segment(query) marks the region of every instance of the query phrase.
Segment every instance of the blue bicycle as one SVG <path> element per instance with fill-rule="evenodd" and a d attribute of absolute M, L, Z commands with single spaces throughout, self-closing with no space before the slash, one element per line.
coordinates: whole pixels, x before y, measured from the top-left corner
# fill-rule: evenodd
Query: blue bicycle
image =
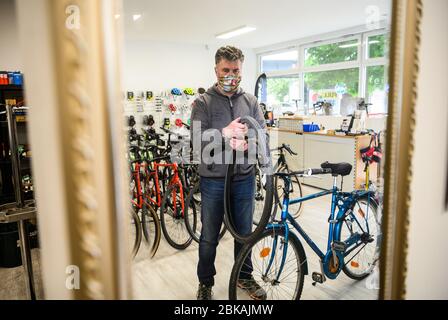
<path fill-rule="evenodd" d="M 243 299 L 270 300 L 295 300 L 300 299 L 304 281 L 304 276 L 308 274 L 308 267 L 306 255 L 301 242 L 296 234 L 291 229 L 291 225 L 320 258 L 321 272 L 313 272 L 312 277 L 314 283 L 322 283 L 327 279 L 336 279 L 342 270 L 348 277 L 357 280 L 364 279 L 372 272 L 379 258 L 381 239 L 381 221 L 380 205 L 375 201 L 374 192 L 367 190 L 358 190 L 351 192 L 342 192 L 337 185 L 337 177 L 349 175 L 353 167 L 347 163 L 340 163 L 332 164 L 325 161 L 319 169 L 310 169 L 302 171 L 276 173 L 275 175 L 284 181 L 284 189 L 282 210 L 280 220 L 273 217 L 263 233 L 253 240 L 245 244 L 233 267 L 229 284 L 229 296 L 230 300 Z M 289 213 L 288 206 L 332 194 L 331 211 L 328 221 L 329 225 L 327 250 L 323 252 L 319 248 Z M 330 173 L 333 177 L 333 185 L 332 189 L 295 199 L 290 199 L 291 187 L 291 179 L 300 176 L 309 176 Z"/>

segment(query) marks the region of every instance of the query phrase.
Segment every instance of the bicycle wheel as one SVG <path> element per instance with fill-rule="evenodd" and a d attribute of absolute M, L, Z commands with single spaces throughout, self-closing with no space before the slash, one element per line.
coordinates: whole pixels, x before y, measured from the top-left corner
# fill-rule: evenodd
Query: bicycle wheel
<path fill-rule="evenodd" d="M 140 247 L 142 234 L 140 220 L 134 208 L 133 209 L 129 211 L 129 219 L 130 227 L 128 231 L 129 233 L 129 239 L 130 251 L 132 259 L 135 258 Z"/>
<path fill-rule="evenodd" d="M 200 186 L 198 181 L 190 191 L 186 203 L 186 208 L 185 223 L 188 231 L 192 237 L 194 241 L 199 242 L 202 228 L 201 209 L 201 199 Z M 219 239 L 223 239 L 222 238 L 226 232 L 226 228 L 223 222 L 219 236 Z"/>
<path fill-rule="evenodd" d="M 291 232 L 289 232 L 287 245 L 286 247 L 285 233 L 284 229 L 266 229 L 259 237 L 247 243 L 242 249 L 233 267 L 229 284 L 229 300 L 243 300 L 254 299 L 249 293 L 254 290 L 241 284 L 251 275 L 258 285 L 257 296 L 260 296 L 260 290 L 266 300 L 299 300 L 301 295 L 306 271 L 306 258 L 303 247 L 297 237 Z M 280 271 L 283 254 L 285 262 L 281 271 Z M 251 267 L 248 261 L 250 257 L 253 271 L 250 272 Z"/>
<path fill-rule="evenodd" d="M 381 242 L 381 215 L 378 204 L 373 198 L 366 195 L 357 200 L 353 206 L 350 214 L 346 216 L 340 228 L 337 237 L 338 241 L 346 241 L 352 235 L 357 233 L 361 234 L 361 240 L 354 246 L 348 247 L 346 252 L 350 252 L 344 257 L 344 263 L 343 272 L 349 277 L 356 280 L 362 280 L 371 274 L 379 258 Z"/>
<path fill-rule="evenodd" d="M 164 235 L 169 244 L 173 247 L 179 250 L 182 250 L 188 247 L 192 241 L 192 237 L 189 233 L 185 224 L 184 213 L 184 196 L 182 186 L 175 184 L 168 186 L 166 193 L 164 195 L 160 212 L 161 227 Z"/>
<path fill-rule="evenodd" d="M 282 178 L 275 176 L 274 179 L 274 194 L 275 204 L 274 213 L 278 208 L 281 212 L 283 206 L 282 205 L 283 198 L 284 192 L 284 182 Z M 291 176 L 291 189 L 290 198 L 298 198 L 303 196 L 302 189 L 302 185 L 300 181 L 297 176 Z M 303 210 L 303 202 L 289 206 L 289 212 L 291 216 L 295 219 L 299 217 Z M 290 170 L 285 166 L 281 166 L 276 172 L 290 172 Z"/>
<path fill-rule="evenodd" d="M 142 211 L 142 230 L 146 241 L 150 247 L 150 254 L 151 258 L 154 256 L 158 249 L 160 243 L 161 233 L 161 229 L 159 217 L 155 211 L 151 206 L 145 205 Z"/>

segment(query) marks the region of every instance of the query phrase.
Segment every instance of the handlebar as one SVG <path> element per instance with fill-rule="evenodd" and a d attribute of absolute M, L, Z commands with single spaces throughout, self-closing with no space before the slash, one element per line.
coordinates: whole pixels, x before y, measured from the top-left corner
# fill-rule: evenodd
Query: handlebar
<path fill-rule="evenodd" d="M 283 145 L 279 147 L 274 149 L 271 149 L 271 151 L 280 151 L 285 150 L 291 155 L 299 155 L 295 152 L 291 150 L 290 145 L 286 144 L 281 144 Z"/>
<path fill-rule="evenodd" d="M 291 172 L 279 172 L 274 174 L 277 176 L 282 177 L 301 176 L 311 176 L 323 174 L 330 174 L 332 173 L 331 169 L 327 168 L 310 168 L 308 169 Z"/>

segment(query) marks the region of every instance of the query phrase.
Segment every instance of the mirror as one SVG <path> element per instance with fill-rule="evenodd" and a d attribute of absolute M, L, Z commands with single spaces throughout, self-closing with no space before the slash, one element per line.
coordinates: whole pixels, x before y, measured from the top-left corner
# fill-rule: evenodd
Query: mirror
<path fill-rule="evenodd" d="M 136 0 L 123 2 L 123 11 L 114 17 L 123 25 L 123 114 L 126 118 L 129 145 L 127 157 L 131 173 L 130 195 L 132 199 L 130 245 L 133 252 L 132 267 L 133 294 L 136 299 L 196 299 L 199 282 L 208 283 L 213 279 L 213 299 L 266 297 L 272 299 L 377 299 L 379 295 L 379 262 L 381 243 L 384 188 L 384 146 L 388 115 L 389 73 L 392 1 L 374 1 L 367 4 L 357 1 L 318 2 L 294 1 L 266 2 L 246 1 L 244 6 L 234 0 L 218 10 L 210 1 L 201 1 L 175 12 L 171 9 L 175 2 L 151 3 Z M 289 212 L 298 226 L 289 225 L 298 238 L 293 237 L 287 258 L 301 265 L 306 255 L 307 267 L 283 266 L 297 272 L 288 286 L 274 285 L 277 270 L 254 270 L 274 256 L 272 243 L 261 246 L 254 241 L 252 251 L 235 258 L 242 266 L 234 262 L 234 238 L 217 222 L 214 233 L 219 241 L 214 259 L 216 241 L 199 237 L 212 222 L 206 218 L 214 213 L 222 215 L 222 208 L 209 209 L 214 203 L 200 193 L 213 186 L 202 181 L 209 172 L 197 170 L 197 164 L 177 162 L 176 168 L 166 156 L 180 155 L 188 146 L 194 109 L 200 110 L 210 93 L 200 93 L 198 88 L 212 88 L 217 81 L 215 71 L 215 54 L 219 48 L 228 45 L 236 46 L 244 55 L 240 87 L 263 103 L 263 121 L 270 138 L 274 171 L 289 172 L 321 167 L 322 162 L 347 163 L 351 168 L 347 174 L 342 167 L 330 166 L 335 174 L 309 176 L 303 172 L 291 180 L 290 198 L 309 197 L 306 201 L 290 206 Z M 274 177 L 272 218 L 279 220 L 287 181 L 280 177 Z M 263 209 L 266 190 L 262 175 L 256 174 L 254 189 L 254 222 L 259 221 Z M 344 192 L 359 191 L 353 198 L 343 193 L 336 194 L 335 206 L 341 209 L 339 219 L 336 211 L 330 217 L 333 186 Z M 241 275 L 250 253 L 253 262 L 252 273 L 255 284 Z M 325 14 L 315 8 L 325 8 L 325 12 L 337 12 L 337 18 L 317 19 Z M 227 31 L 246 33 L 224 40 Z M 211 117 L 225 117 L 222 109 Z M 233 19 L 216 19 L 217 15 L 224 18 L 231 15 Z M 303 232 L 313 241 L 304 241 Z"/>
<path fill-rule="evenodd" d="M 405 290 L 410 173 L 418 59 L 422 2 L 418 0 L 374 1 L 368 4 L 353 0 L 329 1 L 281 1 L 274 4 L 252 0 L 227 2 L 225 7 L 205 0 L 178 9 L 178 2 L 155 3 L 141 0 L 119 1 L 90 1 L 54 2 L 15 0 L 22 57 L 33 159 L 32 163 L 39 227 L 38 270 L 42 272 L 42 285 L 37 296 L 52 299 L 248 299 L 394 299 L 404 297 Z M 0 223 L 14 217 L 0 209 Z M 0 278 L 12 275 L 2 268 Z"/>

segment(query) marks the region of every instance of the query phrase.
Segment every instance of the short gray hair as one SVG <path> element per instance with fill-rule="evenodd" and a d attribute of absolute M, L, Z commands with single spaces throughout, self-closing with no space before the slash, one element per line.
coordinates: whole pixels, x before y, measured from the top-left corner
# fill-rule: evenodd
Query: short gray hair
<path fill-rule="evenodd" d="M 215 55 L 215 64 L 217 64 L 223 59 L 230 61 L 235 61 L 239 60 L 244 63 L 244 55 L 241 50 L 235 47 L 231 46 L 225 46 L 218 49 Z"/>

